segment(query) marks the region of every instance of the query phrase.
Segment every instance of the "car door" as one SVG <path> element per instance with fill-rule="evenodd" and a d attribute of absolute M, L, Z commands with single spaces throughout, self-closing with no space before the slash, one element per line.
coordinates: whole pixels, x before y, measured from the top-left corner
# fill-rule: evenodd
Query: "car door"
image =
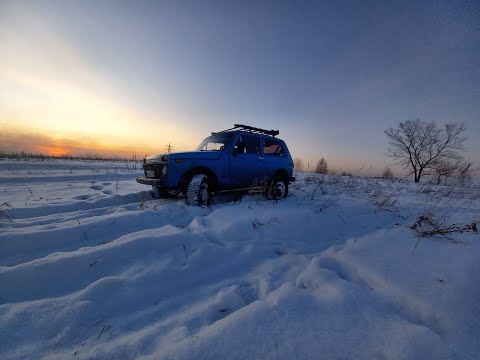
<path fill-rule="evenodd" d="M 234 144 L 233 149 L 230 155 L 230 166 L 231 184 L 233 188 L 248 188 L 257 183 L 262 179 L 263 163 L 260 151 L 260 138 L 255 135 L 240 134 Z"/>
<path fill-rule="evenodd" d="M 285 150 L 281 142 L 275 139 L 271 138 L 263 138 L 262 141 L 263 162 L 264 176 L 267 180 L 271 180 L 278 170 L 286 167 L 285 164 L 287 160 Z"/>

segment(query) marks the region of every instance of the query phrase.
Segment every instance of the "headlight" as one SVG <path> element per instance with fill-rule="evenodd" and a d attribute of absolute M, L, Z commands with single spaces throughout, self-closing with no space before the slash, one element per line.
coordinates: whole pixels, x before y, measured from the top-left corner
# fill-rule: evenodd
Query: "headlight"
<path fill-rule="evenodd" d="M 162 165 L 161 172 L 161 176 L 164 177 L 167 175 L 167 167 L 165 164 L 163 167 Z"/>
<path fill-rule="evenodd" d="M 167 162 L 168 160 L 168 155 L 164 155 L 161 157 L 161 161 L 163 162 Z"/>

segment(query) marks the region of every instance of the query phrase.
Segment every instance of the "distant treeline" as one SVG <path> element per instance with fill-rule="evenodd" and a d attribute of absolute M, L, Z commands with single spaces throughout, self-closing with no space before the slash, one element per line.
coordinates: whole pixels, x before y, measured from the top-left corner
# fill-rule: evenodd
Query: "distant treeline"
<path fill-rule="evenodd" d="M 133 153 L 131 157 L 109 156 L 97 154 L 92 154 L 72 155 L 68 154 L 55 156 L 56 155 L 49 155 L 41 153 L 28 153 L 23 151 L 19 152 L 8 152 L 0 150 L 0 159 L 26 159 L 45 160 L 62 159 L 67 160 L 71 160 L 110 161 L 126 162 L 129 161 L 138 161 L 137 153 Z"/>

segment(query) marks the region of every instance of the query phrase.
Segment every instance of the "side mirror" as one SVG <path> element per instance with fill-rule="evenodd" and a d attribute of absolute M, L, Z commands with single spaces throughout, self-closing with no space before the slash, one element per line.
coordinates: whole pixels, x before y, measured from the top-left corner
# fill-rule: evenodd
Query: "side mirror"
<path fill-rule="evenodd" d="M 232 151 L 233 158 L 234 157 L 236 157 L 238 152 L 238 148 L 236 147 L 234 147 Z"/>

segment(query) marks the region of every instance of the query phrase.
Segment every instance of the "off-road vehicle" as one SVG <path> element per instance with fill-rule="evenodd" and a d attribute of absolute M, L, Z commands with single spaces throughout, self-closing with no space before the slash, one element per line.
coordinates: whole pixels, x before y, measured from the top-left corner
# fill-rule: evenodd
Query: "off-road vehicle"
<path fill-rule="evenodd" d="M 267 130 L 235 123 L 233 128 L 213 133 L 200 144 L 194 152 L 180 152 L 154 155 L 146 157 L 143 162 L 144 176 L 137 178 L 137 182 L 151 186 L 156 195 L 160 197 L 175 194 L 183 194 L 186 198 L 186 203 L 194 205 L 205 205 L 209 203 L 213 194 L 228 191 L 245 191 L 249 190 L 264 191 L 269 199 L 279 199 L 287 196 L 289 183 L 295 181 L 293 174 L 293 162 L 285 142 L 277 138 L 279 130 Z"/>

